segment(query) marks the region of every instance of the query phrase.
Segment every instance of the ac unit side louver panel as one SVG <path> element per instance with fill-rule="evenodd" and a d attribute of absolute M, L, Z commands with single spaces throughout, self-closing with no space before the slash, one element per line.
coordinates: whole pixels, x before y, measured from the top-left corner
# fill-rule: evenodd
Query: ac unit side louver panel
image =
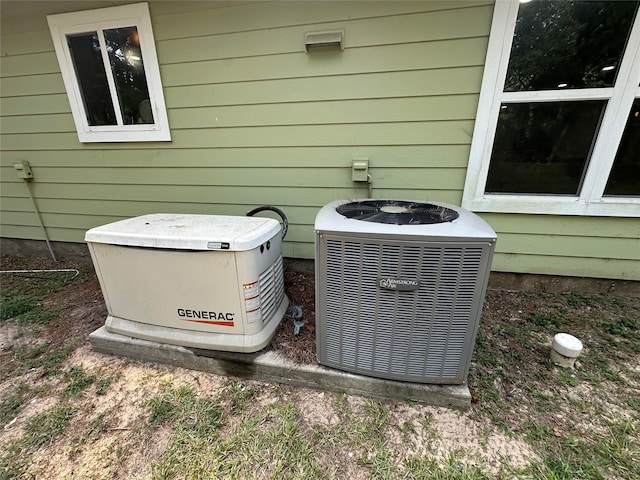
<path fill-rule="evenodd" d="M 482 239 L 478 241 L 428 242 L 364 238 L 323 233 L 317 238 L 319 296 L 318 325 L 318 358 L 320 363 L 344 370 L 378 377 L 425 383 L 463 383 L 466 379 L 480 314 L 493 247 L 493 243 Z M 378 287 L 379 278 L 419 279 L 419 289 L 410 291 L 385 290 Z"/>

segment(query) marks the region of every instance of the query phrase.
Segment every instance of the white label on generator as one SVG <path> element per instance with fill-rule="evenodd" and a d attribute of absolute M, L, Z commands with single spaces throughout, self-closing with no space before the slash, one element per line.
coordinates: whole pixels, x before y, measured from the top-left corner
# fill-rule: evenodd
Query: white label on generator
<path fill-rule="evenodd" d="M 258 281 L 248 284 L 243 284 L 243 289 L 244 297 L 245 299 L 249 299 L 254 297 L 258 297 L 259 293 L 259 282 Z"/>
<path fill-rule="evenodd" d="M 261 310 L 258 308 L 257 310 L 251 311 L 252 312 L 247 311 L 247 322 L 249 323 L 253 323 L 257 322 L 261 320 Z"/>
<path fill-rule="evenodd" d="M 230 246 L 229 242 L 208 242 L 207 245 L 207 249 L 214 250 L 229 250 Z"/>
<path fill-rule="evenodd" d="M 260 297 L 253 297 L 255 298 L 245 299 L 245 308 L 247 312 L 250 312 L 259 309 L 261 305 L 260 302 Z"/>

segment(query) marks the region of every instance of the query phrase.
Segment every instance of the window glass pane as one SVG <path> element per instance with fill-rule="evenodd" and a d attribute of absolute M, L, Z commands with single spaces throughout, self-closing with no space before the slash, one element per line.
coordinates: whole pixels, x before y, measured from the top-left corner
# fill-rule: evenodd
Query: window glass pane
<path fill-rule="evenodd" d="M 119 101 L 124 124 L 153 124 L 154 120 L 151 109 L 149 95 L 140 46 L 137 28 L 133 26 L 129 27 L 105 30 L 104 34 Z"/>
<path fill-rule="evenodd" d="M 92 126 L 107 125 L 116 125 L 117 121 L 112 102 L 98 40 L 97 32 L 74 35 L 67 35 L 67 41 L 77 78 L 79 83 L 88 124 Z"/>
<path fill-rule="evenodd" d="M 640 196 L 640 99 L 636 99 L 633 104 L 613 166 L 605 190 L 605 195 L 627 195 Z"/>
<path fill-rule="evenodd" d="M 579 190 L 594 138 L 606 101 L 594 101 L 503 104 L 501 107 L 486 186 L 486 193 L 577 194 Z"/>
<path fill-rule="evenodd" d="M 617 74 L 617 70 L 629 33 L 638 3 L 637 1 L 579 1 L 536 0 L 520 4 L 505 87 L 505 91 L 550 90 L 568 88 L 588 88 L 612 86 Z"/>

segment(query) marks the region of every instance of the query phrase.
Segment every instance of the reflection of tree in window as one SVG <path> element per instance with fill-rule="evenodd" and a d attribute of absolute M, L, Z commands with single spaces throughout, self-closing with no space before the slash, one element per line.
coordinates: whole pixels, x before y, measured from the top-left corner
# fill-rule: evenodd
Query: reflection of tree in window
<path fill-rule="evenodd" d="M 486 193 L 510 193 L 577 194 L 579 190 L 605 102 L 600 100 L 576 102 L 551 102 L 506 104 L 501 107 L 486 187 Z"/>
<path fill-rule="evenodd" d="M 640 196 L 640 99 L 636 99 L 632 106 L 618 151 L 613 164 L 612 170 L 605 189 L 605 195 L 611 195 Z"/>
<path fill-rule="evenodd" d="M 505 87 L 505 91 L 550 90 L 561 88 L 593 88 L 613 85 L 619 63 L 638 4 L 636 1 L 554 1 L 539 0 L 520 5 L 513 41 Z"/>
<path fill-rule="evenodd" d="M 67 41 L 70 51 L 76 75 L 79 83 L 88 124 L 92 126 L 109 125 L 116 125 L 117 121 L 112 102 L 97 34 L 96 32 L 67 36 Z"/>
<path fill-rule="evenodd" d="M 137 30 L 135 26 L 105 30 L 104 35 L 115 83 L 124 124 L 147 123 L 154 123 L 153 116 L 149 107 L 149 95 Z"/>

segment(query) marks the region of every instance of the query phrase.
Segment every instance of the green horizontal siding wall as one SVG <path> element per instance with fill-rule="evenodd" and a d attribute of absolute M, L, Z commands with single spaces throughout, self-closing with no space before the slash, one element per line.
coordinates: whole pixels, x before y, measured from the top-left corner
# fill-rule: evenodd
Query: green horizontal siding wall
<path fill-rule="evenodd" d="M 637 218 L 591 217 L 538 215 L 502 214 L 480 214 L 498 233 L 497 253 L 493 263 L 493 270 L 509 272 L 522 272 L 552 275 L 564 275 L 632 280 L 640 280 L 640 223 Z"/>
<path fill-rule="evenodd" d="M 42 239 L 26 186 L 17 179 L 11 163 L 28 159 L 36 177 L 30 186 L 52 241 L 80 242 L 90 227 L 127 217 L 154 212 L 242 214 L 257 205 L 272 204 L 285 209 L 291 224 L 284 248 L 285 256 L 313 258 L 313 222 L 319 207 L 335 199 L 366 197 L 366 185 L 351 182 L 351 162 L 353 157 L 369 157 L 374 197 L 442 201 L 460 205 L 493 8 L 492 1 L 358 2 L 149 2 L 173 142 L 110 144 L 79 144 L 46 21 L 46 14 L 60 12 L 55 2 L 34 2 L 19 9 L 3 8 L 0 53 L 0 235 L 11 238 Z M 496 270 L 640 279 L 637 243 L 639 234 L 631 219 L 588 218 L 506 215 L 484 215 L 500 235 L 495 265 Z M 345 29 L 345 48 L 343 52 L 305 54 L 303 42 L 305 32 Z M 120 2 L 77 2 L 76 11 Z M 64 2 L 64 11 L 73 11 L 73 2 Z"/>

